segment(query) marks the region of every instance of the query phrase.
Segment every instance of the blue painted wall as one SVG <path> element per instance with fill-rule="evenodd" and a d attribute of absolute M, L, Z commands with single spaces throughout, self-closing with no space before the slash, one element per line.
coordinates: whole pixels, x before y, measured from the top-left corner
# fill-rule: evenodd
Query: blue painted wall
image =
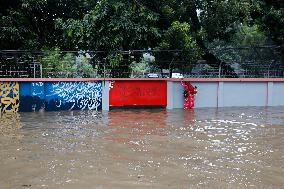
<path fill-rule="evenodd" d="M 102 84 L 101 80 L 96 82 L 20 82 L 20 107 L 19 111 L 25 112 L 30 111 L 39 111 L 43 110 L 48 111 L 73 110 L 102 110 Z"/>
<path fill-rule="evenodd" d="M 24 112 L 37 111 L 44 110 L 45 106 L 45 98 L 44 83 L 42 82 L 32 82 L 34 83 L 28 82 L 23 82 L 21 83 L 20 84 L 20 92 L 19 90 L 20 98 L 20 102 L 19 111 Z"/>

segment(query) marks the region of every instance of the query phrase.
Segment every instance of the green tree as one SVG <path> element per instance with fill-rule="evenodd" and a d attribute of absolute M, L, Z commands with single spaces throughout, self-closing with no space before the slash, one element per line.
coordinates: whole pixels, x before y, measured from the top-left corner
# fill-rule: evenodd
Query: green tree
<path fill-rule="evenodd" d="M 112 51 L 139 49 L 163 49 L 172 50 L 179 49 L 182 53 L 166 55 L 172 62 L 173 58 L 184 59 L 183 64 L 192 64 L 200 57 L 215 67 L 221 65 L 229 72 L 234 72 L 225 62 L 209 50 L 210 45 L 214 45 L 216 41 L 225 46 L 234 44 L 243 45 L 254 45 L 268 43 L 282 45 L 284 41 L 284 16 L 283 0 L 229 0 L 135 0 L 131 1 L 125 0 L 11 0 L 0 0 L 0 49 L 25 49 L 38 50 L 44 47 L 51 49 L 55 47 L 65 50 L 99 50 L 110 51 L 105 56 L 112 55 Z M 157 63 L 162 67 L 168 67 L 168 63 L 159 60 L 157 55 Z M 126 64 L 124 56 L 121 64 Z M 263 37 L 264 41 L 259 38 Z"/>
<path fill-rule="evenodd" d="M 38 45 L 37 42 L 38 37 L 37 35 L 30 26 L 30 21 L 26 18 L 24 13 L 21 9 L 21 4 L 17 1 L 12 1 L 9 3 L 6 1 L 4 1 L 3 4 L 1 2 L 0 17 L 0 49 L 36 49 Z"/>
<path fill-rule="evenodd" d="M 159 61 L 166 59 L 172 60 L 166 64 L 161 64 L 164 62 L 168 62 L 165 60 L 161 62 L 159 67 L 164 68 L 170 68 L 170 72 L 171 74 L 173 68 L 183 68 L 188 67 L 188 69 L 191 69 L 192 64 L 198 60 L 201 57 L 202 53 L 201 49 L 199 47 L 194 39 L 191 35 L 190 30 L 190 26 L 189 24 L 185 22 L 181 23 L 178 21 L 174 21 L 169 28 L 165 32 L 162 38 L 162 40 L 157 49 L 158 50 L 164 50 L 168 49 L 177 50 L 182 50 L 179 52 L 177 51 L 173 53 L 167 53 L 159 54 L 161 55 L 157 57 Z M 177 65 L 176 62 L 181 62 Z"/>
<path fill-rule="evenodd" d="M 64 34 L 64 41 L 68 49 L 82 49 L 105 50 L 124 50 L 146 48 L 149 46 L 153 46 L 161 35 L 158 29 L 155 25 L 158 20 L 158 15 L 142 6 L 135 1 L 119 0 L 120 1 L 108 0 L 101 0 L 91 10 L 80 19 L 70 19 L 66 20 L 58 19 L 56 24 L 57 28 L 62 30 Z"/>
<path fill-rule="evenodd" d="M 258 24 L 261 28 L 271 40 L 275 43 L 279 45 L 283 45 L 284 41 L 284 26 L 283 28 L 284 22 L 284 1 L 280 0 L 258 0 L 253 2 L 250 11 L 253 22 Z"/>
<path fill-rule="evenodd" d="M 55 21 L 59 18 L 65 20 L 71 18 L 75 19 L 83 16 L 86 12 L 90 3 L 87 4 L 85 0 L 47 0 L 0 0 L 0 45 L 0 49 L 22 49 L 39 50 L 45 47 L 52 48 L 60 45 L 64 42 L 62 39 L 62 32 L 56 29 Z"/>

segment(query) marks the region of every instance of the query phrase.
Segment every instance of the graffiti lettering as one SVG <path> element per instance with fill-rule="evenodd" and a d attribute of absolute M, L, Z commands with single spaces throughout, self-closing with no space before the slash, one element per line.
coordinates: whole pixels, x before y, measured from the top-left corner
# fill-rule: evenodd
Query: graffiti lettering
<path fill-rule="evenodd" d="M 32 96 L 40 96 L 44 95 L 44 90 L 41 89 L 44 87 L 44 83 L 42 82 L 33 82 L 32 85 Z"/>
<path fill-rule="evenodd" d="M 52 84 L 52 88 L 49 95 L 46 95 L 56 98 L 56 106 L 59 108 L 65 104 L 67 103 L 71 104 L 71 108 L 68 110 L 71 110 L 75 108 L 75 107 L 80 109 L 81 110 L 98 110 L 99 106 L 101 105 L 102 99 L 102 84 L 99 82 L 60 82 Z"/>
<path fill-rule="evenodd" d="M 137 96 L 141 97 L 146 96 L 158 96 L 159 94 L 159 88 L 151 87 L 138 87 L 132 86 L 134 87 L 129 86 L 129 87 L 120 86 L 118 89 L 121 97 L 133 97 Z"/>
<path fill-rule="evenodd" d="M 166 105 L 167 101 L 167 97 L 166 93 L 167 87 L 166 82 L 162 81 L 150 81 L 152 82 L 144 81 L 115 81 L 112 88 L 110 88 L 110 106 L 124 106 L 131 105 L 129 106 L 135 105 L 133 106 L 144 105 L 162 105 L 162 106 Z"/>
<path fill-rule="evenodd" d="M 18 112 L 19 104 L 19 86 L 18 82 L 0 82 L 0 110 L 1 114 L 6 113 L 14 113 Z"/>

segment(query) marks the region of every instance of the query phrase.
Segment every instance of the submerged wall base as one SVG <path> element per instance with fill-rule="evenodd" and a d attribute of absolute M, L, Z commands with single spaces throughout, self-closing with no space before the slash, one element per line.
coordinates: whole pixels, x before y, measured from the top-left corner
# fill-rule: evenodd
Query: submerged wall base
<path fill-rule="evenodd" d="M 198 87 L 198 92 L 195 98 L 195 107 L 226 107 L 249 106 L 284 106 L 284 82 L 277 81 L 273 82 L 269 81 L 269 82 L 248 81 L 236 82 L 225 81 L 210 82 L 212 81 L 205 82 L 201 82 L 195 81 L 191 83 Z M 172 86 L 173 90 L 171 91 L 172 95 L 172 99 L 169 100 L 172 101 L 170 108 L 183 108 L 183 90 L 179 82 L 173 82 Z"/>
<path fill-rule="evenodd" d="M 76 78 L 69 79 L 63 78 L 58 78 L 54 79 L 48 78 L 22 79 L 6 78 L 0 80 L 0 113 L 6 112 L 31 111 L 49 111 L 72 110 L 104 110 L 108 111 L 110 107 L 125 106 L 157 106 L 168 107 L 166 109 L 183 108 L 184 97 L 183 96 L 183 87 L 181 86 L 181 79 L 108 79 Z M 195 98 L 195 107 L 223 107 L 246 106 L 284 106 L 284 78 L 270 79 L 263 78 L 259 79 L 252 78 L 250 79 L 232 79 L 210 78 L 203 79 L 199 78 L 182 79 L 182 80 L 191 82 L 191 84 L 198 87 L 198 92 Z"/>

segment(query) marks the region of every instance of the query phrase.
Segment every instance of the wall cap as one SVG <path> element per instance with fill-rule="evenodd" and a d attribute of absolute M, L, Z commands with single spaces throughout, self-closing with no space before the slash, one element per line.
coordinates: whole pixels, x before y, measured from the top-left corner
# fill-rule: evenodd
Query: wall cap
<path fill-rule="evenodd" d="M 54 82 L 61 81 L 70 82 L 91 81 L 181 81 L 202 82 L 284 82 L 284 78 L 185 78 L 181 79 L 169 78 L 0 78 L 0 81 L 5 82 L 11 82 L 15 81 L 20 82 Z"/>

